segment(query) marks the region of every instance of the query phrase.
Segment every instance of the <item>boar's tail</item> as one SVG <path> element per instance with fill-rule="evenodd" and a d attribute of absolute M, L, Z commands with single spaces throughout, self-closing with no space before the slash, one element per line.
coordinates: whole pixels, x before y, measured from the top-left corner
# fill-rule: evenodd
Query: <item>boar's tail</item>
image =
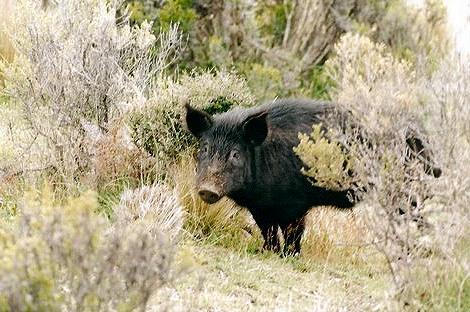
<path fill-rule="evenodd" d="M 346 190 L 338 191 L 322 189 L 317 189 L 316 193 L 317 206 L 332 206 L 338 208 L 345 209 L 349 209 L 353 207 L 356 202 L 354 198 L 354 194 L 352 190 Z"/>

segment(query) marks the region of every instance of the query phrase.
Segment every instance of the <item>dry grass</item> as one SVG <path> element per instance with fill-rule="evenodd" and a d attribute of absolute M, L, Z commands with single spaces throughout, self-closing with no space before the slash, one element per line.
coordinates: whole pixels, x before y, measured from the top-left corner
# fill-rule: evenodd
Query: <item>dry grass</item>
<path fill-rule="evenodd" d="M 384 301 L 382 289 L 389 283 L 387 270 L 371 265 L 362 269 L 353 269 L 347 265 L 343 267 L 321 264 L 304 259 L 280 258 L 276 255 L 258 253 L 253 255 L 242 253 L 232 249 L 189 241 L 183 242 L 183 248 L 190 250 L 195 263 L 193 271 L 179 279 L 177 284 L 164 290 L 164 294 L 171 294 L 171 303 L 176 311 L 192 310 L 197 311 L 315 311 L 319 312 L 334 311 L 367 311 L 375 309 L 383 311 L 385 307 L 380 303 Z M 159 304 L 150 311 L 158 311 Z M 347 263 L 349 259 L 343 259 Z"/>
<path fill-rule="evenodd" d="M 353 264 L 365 264 L 360 261 L 366 261 L 364 257 L 371 251 L 372 246 L 368 244 L 367 237 L 368 233 L 367 229 L 361 221 L 356 215 L 357 211 L 361 207 L 355 207 L 354 211 L 342 211 L 328 207 L 319 207 L 311 210 L 307 216 L 306 231 L 302 247 L 302 257 L 310 260 L 331 263 L 344 264 L 346 258 L 348 263 Z"/>
<path fill-rule="evenodd" d="M 173 168 L 170 175 L 177 191 L 186 214 L 185 215 L 184 228 L 193 239 L 200 240 L 207 243 L 221 245 L 227 247 L 236 249 L 242 252 L 252 252 L 261 247 L 261 238 L 259 233 L 247 211 L 237 206 L 228 199 L 223 199 L 215 204 L 209 205 L 200 198 L 195 189 L 194 176 L 195 164 L 193 158 L 187 156 L 182 159 L 180 163 Z"/>

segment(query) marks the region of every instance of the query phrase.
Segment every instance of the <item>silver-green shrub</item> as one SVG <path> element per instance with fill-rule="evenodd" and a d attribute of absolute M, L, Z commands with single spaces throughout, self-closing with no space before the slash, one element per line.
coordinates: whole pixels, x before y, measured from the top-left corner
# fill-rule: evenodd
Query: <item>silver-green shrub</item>
<path fill-rule="evenodd" d="M 443 61 L 432 75 L 409 62 L 397 59 L 385 45 L 374 43 L 367 37 L 346 33 L 335 47 L 335 54 L 326 64 L 328 74 L 336 85 L 331 94 L 340 112 L 347 111 L 352 122 L 344 124 L 343 114 L 338 115 L 338 124 L 328 134 L 329 138 L 338 142 L 353 160 L 352 177 L 357 194 L 364 201 L 354 210 L 368 229 L 366 241 L 375 245 L 386 258 L 396 287 L 393 293 L 397 310 L 405 304 L 414 308 L 427 310 L 440 307 L 448 291 L 453 291 L 452 298 L 458 298 L 450 306 L 458 307 L 464 293 L 470 268 L 460 248 L 465 248 L 470 223 L 469 214 L 468 170 L 470 143 L 468 100 L 470 91 L 468 59 L 450 56 Z M 327 157 L 315 157 L 320 153 L 333 153 L 324 147 L 328 142 L 317 138 L 319 133 L 313 133 L 311 138 L 305 137 L 297 151 L 302 159 L 315 161 L 314 168 L 328 168 L 332 161 Z M 425 148 L 432 158 L 432 164 L 441 168 L 443 173 L 439 179 L 426 174 L 422 158 L 410 159 L 406 141 L 410 134 L 423 140 Z M 325 174 L 317 170 L 310 170 L 305 173 L 322 181 L 328 176 L 333 177 L 332 186 L 339 181 L 335 171 L 329 171 Z M 418 295 L 423 292 L 432 293 L 433 297 L 420 300 Z M 443 271 L 442 267 L 451 262 L 456 265 L 451 269 Z"/>
<path fill-rule="evenodd" d="M 133 223 L 137 223 L 146 228 L 148 232 L 156 236 L 164 234 L 173 241 L 177 242 L 179 238 L 182 227 L 182 209 L 177 195 L 175 191 L 171 191 L 168 187 L 162 184 L 157 184 L 150 186 L 143 186 L 139 188 L 126 190 L 121 195 L 119 203 L 114 209 L 113 214 L 116 227 L 126 226 Z"/>
<path fill-rule="evenodd" d="M 133 219 L 120 222 L 113 227 L 106 218 L 95 213 L 97 202 L 94 194 L 88 193 L 60 204 L 56 202 L 50 190 L 46 188 L 41 192 L 32 192 L 27 195 L 21 204 L 17 215 L 12 222 L 0 224 L 0 311 L 144 311 L 151 297 L 173 278 L 172 274 L 175 249 L 174 243 L 161 228 L 159 232 L 150 229 L 148 223 L 163 224 L 155 215 L 148 215 L 145 220 Z M 161 199 L 157 202 L 166 206 L 153 208 L 156 210 L 161 208 L 174 215 L 173 219 L 180 223 L 181 210 L 173 199 L 174 195 L 161 188 L 155 190 L 154 194 Z"/>

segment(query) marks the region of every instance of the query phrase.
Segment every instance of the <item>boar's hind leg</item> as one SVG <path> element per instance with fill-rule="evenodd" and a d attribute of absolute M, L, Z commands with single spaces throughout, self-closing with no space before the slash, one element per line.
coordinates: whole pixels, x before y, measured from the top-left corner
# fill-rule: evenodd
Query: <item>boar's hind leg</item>
<path fill-rule="evenodd" d="M 300 253 L 301 247 L 301 241 L 305 226 L 305 221 L 304 217 L 302 217 L 293 222 L 289 224 L 281 225 L 281 229 L 283 234 L 284 240 L 284 246 L 283 251 L 284 255 L 295 255 Z"/>

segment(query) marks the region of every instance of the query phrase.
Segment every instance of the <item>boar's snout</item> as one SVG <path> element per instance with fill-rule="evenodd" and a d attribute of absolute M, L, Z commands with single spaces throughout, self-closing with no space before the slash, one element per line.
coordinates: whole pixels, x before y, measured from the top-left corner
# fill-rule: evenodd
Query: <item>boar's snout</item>
<path fill-rule="evenodd" d="M 222 196 L 221 197 L 220 193 L 213 189 L 206 187 L 202 187 L 198 192 L 199 196 L 203 199 L 203 201 L 209 204 L 211 204 L 215 203 L 220 200 Z"/>

